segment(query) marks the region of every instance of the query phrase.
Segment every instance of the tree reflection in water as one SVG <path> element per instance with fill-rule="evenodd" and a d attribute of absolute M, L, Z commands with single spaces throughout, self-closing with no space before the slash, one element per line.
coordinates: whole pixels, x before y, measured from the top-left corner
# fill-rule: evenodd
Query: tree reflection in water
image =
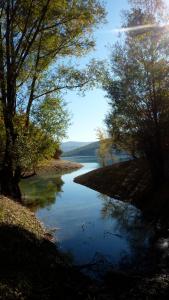
<path fill-rule="evenodd" d="M 153 228 L 151 224 L 145 220 L 140 210 L 133 206 L 127 203 L 117 200 L 116 200 L 104 195 L 100 194 L 97 196 L 102 200 L 103 206 L 101 211 L 101 215 L 103 219 L 111 219 L 115 220 L 115 225 L 113 222 L 113 232 L 107 232 L 107 238 L 113 238 L 113 235 L 122 239 L 126 239 L 129 245 L 132 254 L 130 257 L 130 263 L 128 257 L 124 255 L 123 259 L 121 261 L 121 266 L 132 264 L 135 264 L 135 267 L 138 268 L 138 264 L 141 262 L 140 268 L 145 268 L 145 266 L 148 262 L 144 260 L 148 252 L 150 241 L 153 235 Z"/>
<path fill-rule="evenodd" d="M 49 206 L 55 203 L 57 195 L 58 196 L 61 192 L 62 194 L 62 187 L 64 183 L 61 177 L 61 175 L 57 174 L 49 174 L 49 173 L 46 175 L 38 175 L 31 177 L 32 178 L 22 180 L 20 186 L 22 192 L 23 198 L 23 204 L 27 206 L 32 210 L 35 211 L 40 208 L 45 208 L 43 207 Z"/>

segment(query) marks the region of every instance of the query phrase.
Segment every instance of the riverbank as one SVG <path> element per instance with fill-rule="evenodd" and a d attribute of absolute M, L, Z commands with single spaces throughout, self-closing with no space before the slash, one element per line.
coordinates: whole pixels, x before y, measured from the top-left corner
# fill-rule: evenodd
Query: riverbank
<path fill-rule="evenodd" d="M 78 169 L 82 167 L 83 165 L 79 163 L 74 162 L 66 160 L 58 159 L 50 159 L 52 160 L 47 160 L 43 162 L 37 167 L 37 171 L 35 172 L 38 174 L 42 174 L 40 173 L 45 172 L 45 174 L 48 170 L 50 172 L 52 171 L 61 173 L 70 172 Z"/>
<path fill-rule="evenodd" d="M 151 175 L 147 164 L 145 160 L 141 159 L 135 160 L 122 162 L 109 166 L 97 169 L 77 177 L 73 180 L 77 183 L 81 184 L 99 192 L 106 195 L 116 199 L 128 202 L 136 206 L 149 215 L 158 216 L 161 210 L 162 215 L 166 211 L 167 207 L 169 193 L 169 189 L 167 184 L 165 183 L 154 190 L 152 186 Z"/>
<path fill-rule="evenodd" d="M 22 179 L 26 179 L 35 175 L 42 175 L 47 172 L 51 172 L 58 173 L 62 174 L 80 169 L 80 168 L 84 166 L 82 164 L 66 160 L 58 159 L 52 159 L 48 160 L 45 160 L 38 165 L 35 170 L 34 170 L 23 172 L 22 177 Z"/>
<path fill-rule="evenodd" d="M 138 204 L 144 197 L 148 195 L 152 188 L 151 181 L 150 173 L 146 163 L 143 159 L 142 161 L 138 160 L 131 160 L 133 161 L 128 161 L 117 163 L 116 164 L 100 168 L 87 173 L 77 177 L 73 180 L 77 183 L 84 185 L 109 196 L 118 199 L 136 204 Z"/>
<path fill-rule="evenodd" d="M 81 274 L 76 268 L 72 267 L 67 257 L 59 252 L 54 244 L 48 239 L 48 234 L 43 226 L 36 218 L 34 214 L 28 209 L 10 199 L 1 196 L 0 199 L 0 281 L 0 299 L 7 300 L 34 300 L 72 299 L 87 299 L 91 282 L 91 280 Z"/>
<path fill-rule="evenodd" d="M 57 299 L 72 300 L 76 299 L 81 300 L 108 300 L 131 299 L 168 299 L 169 285 L 169 275 L 165 269 L 159 266 L 148 274 L 136 274 L 127 269 L 125 272 L 111 271 L 105 277 L 102 282 L 95 281 L 85 276 L 79 271 L 81 267 L 73 266 L 69 258 L 58 251 L 56 245 L 49 240 L 48 235 L 44 227 L 30 210 L 15 202 L 5 197 L 0 197 L 0 295 L 0 299 L 7 300 L 50 300 Z"/>

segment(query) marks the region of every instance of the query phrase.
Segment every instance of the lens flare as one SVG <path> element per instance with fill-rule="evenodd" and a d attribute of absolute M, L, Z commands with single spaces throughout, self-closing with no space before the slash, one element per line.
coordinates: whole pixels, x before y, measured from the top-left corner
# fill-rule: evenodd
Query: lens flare
<path fill-rule="evenodd" d="M 164 28 L 169 27 L 169 23 L 165 24 L 151 24 L 141 25 L 130 27 L 125 27 L 113 29 L 112 32 L 117 33 L 127 32 L 134 31 L 138 31 L 143 29 L 160 28 Z"/>

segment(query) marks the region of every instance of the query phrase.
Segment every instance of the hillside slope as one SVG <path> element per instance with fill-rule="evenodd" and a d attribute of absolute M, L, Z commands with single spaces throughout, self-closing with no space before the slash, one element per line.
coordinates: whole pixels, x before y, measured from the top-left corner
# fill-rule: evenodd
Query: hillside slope
<path fill-rule="evenodd" d="M 92 143 L 91 143 L 85 146 L 81 147 L 78 148 L 71 151 L 65 152 L 64 152 L 62 156 L 67 156 L 65 157 L 74 156 L 96 156 L 97 154 L 97 153 L 99 146 L 99 142 L 94 142 Z"/>
<path fill-rule="evenodd" d="M 91 143 L 92 142 L 87 142 L 71 141 L 67 141 L 69 142 L 65 142 L 61 144 L 61 147 L 60 147 L 63 152 L 66 152 L 71 151 L 78 148 L 85 146 Z"/>

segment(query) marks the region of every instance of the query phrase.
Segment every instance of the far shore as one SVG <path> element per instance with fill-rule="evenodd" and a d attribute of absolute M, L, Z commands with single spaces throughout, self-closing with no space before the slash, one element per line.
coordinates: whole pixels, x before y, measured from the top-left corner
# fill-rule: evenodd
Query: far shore
<path fill-rule="evenodd" d="M 49 172 L 64 173 L 71 172 L 78 169 L 82 168 L 83 166 L 82 164 L 66 160 L 58 159 L 51 159 L 49 160 L 45 160 L 38 165 L 35 171 L 25 172 L 22 177 L 26 179 L 26 178 L 31 177 L 35 175 L 39 175 L 43 173 Z"/>
<path fill-rule="evenodd" d="M 46 171 L 53 170 L 57 172 L 68 171 L 75 170 L 81 168 L 83 165 L 79 163 L 74 162 L 66 160 L 58 159 L 53 159 L 45 161 L 39 165 L 37 169 L 37 173 L 41 172 L 42 171 Z"/>

